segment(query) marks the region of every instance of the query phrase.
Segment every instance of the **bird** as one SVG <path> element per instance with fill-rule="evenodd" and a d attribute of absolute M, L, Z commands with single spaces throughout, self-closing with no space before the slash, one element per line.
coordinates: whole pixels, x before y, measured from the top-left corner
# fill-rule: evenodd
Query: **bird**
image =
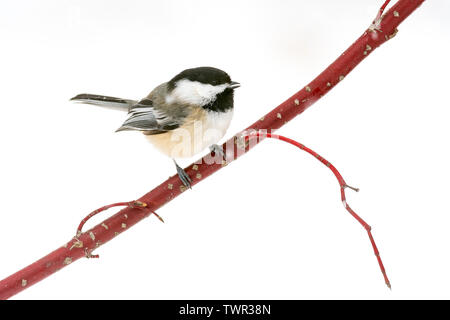
<path fill-rule="evenodd" d="M 234 90 L 240 87 L 240 83 L 233 81 L 226 72 L 214 67 L 197 67 L 184 70 L 168 81 L 157 86 L 144 98 L 140 100 L 134 100 L 87 93 L 79 94 L 69 100 L 76 102 L 94 105 L 127 112 L 127 118 L 115 132 L 130 131 L 139 131 L 143 133 L 149 142 L 153 144 L 160 152 L 173 159 L 178 176 L 185 187 L 191 188 L 192 178 L 177 164 L 176 159 L 191 157 L 209 147 L 210 151 L 224 156 L 224 152 L 221 147 L 216 144 L 225 134 L 230 125 L 233 116 L 234 106 Z"/>

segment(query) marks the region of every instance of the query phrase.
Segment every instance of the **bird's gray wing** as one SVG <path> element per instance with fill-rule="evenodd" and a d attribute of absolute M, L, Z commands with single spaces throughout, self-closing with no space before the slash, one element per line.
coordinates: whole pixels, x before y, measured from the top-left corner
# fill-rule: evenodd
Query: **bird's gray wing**
<path fill-rule="evenodd" d="M 166 111 L 154 104 L 152 100 L 145 98 L 129 108 L 128 118 L 116 132 L 130 130 L 143 131 L 149 135 L 163 133 L 178 128 L 181 124 L 184 118 L 180 117 L 174 117 L 169 114 L 170 112 Z"/>

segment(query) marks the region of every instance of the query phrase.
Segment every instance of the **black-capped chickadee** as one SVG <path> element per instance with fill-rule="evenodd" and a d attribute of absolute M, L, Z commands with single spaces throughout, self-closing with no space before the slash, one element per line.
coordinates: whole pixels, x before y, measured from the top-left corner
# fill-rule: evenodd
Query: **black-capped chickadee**
<path fill-rule="evenodd" d="M 230 76 L 225 72 L 216 68 L 208 67 L 186 69 L 170 80 L 158 86 L 145 98 L 139 101 L 91 94 L 80 94 L 70 99 L 73 101 L 128 111 L 128 118 L 116 132 L 130 130 L 141 131 L 156 148 L 173 159 L 179 176 L 184 185 L 190 188 L 192 180 L 182 168 L 175 162 L 175 158 L 190 157 L 209 147 L 213 151 L 223 156 L 223 150 L 216 144 L 225 134 L 230 124 L 233 114 L 233 99 L 234 89 L 238 88 L 240 84 L 231 80 Z"/>

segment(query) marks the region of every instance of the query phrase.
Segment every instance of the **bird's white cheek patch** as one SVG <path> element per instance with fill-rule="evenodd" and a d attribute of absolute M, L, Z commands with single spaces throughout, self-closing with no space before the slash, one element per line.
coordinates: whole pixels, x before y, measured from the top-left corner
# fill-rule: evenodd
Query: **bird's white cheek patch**
<path fill-rule="evenodd" d="M 217 94 L 222 92 L 230 85 L 224 84 L 215 86 L 208 84 L 204 84 L 196 81 L 192 81 L 184 79 L 186 80 L 181 80 L 176 83 L 176 86 L 171 93 L 167 95 L 166 99 L 166 103 L 170 104 L 176 102 L 181 103 L 185 103 L 202 106 L 208 104 L 212 102 L 216 99 Z"/>

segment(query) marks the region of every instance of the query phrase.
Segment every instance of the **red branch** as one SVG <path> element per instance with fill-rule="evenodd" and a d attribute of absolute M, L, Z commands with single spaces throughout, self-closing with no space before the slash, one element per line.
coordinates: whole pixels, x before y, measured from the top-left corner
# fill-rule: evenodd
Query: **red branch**
<path fill-rule="evenodd" d="M 104 244 L 151 214 L 186 190 L 176 174 L 137 200 L 148 205 L 144 208 L 126 208 L 70 241 L 46 256 L 5 279 L 0 282 L 0 299 L 6 299 L 38 282 L 82 257 L 89 257 L 93 250 Z M 340 56 L 326 69 L 310 83 L 266 115 L 247 128 L 255 130 L 266 129 L 270 131 L 277 129 L 304 111 L 344 79 L 355 67 L 378 47 L 385 42 L 395 36 L 399 24 L 424 2 L 424 0 L 400 0 L 378 20 L 375 26 L 373 24 Z M 244 144 L 243 149 L 239 142 L 241 137 L 239 134 L 226 142 L 223 146 L 227 153 L 227 161 L 221 164 L 211 163 L 211 153 L 184 169 L 192 179 L 192 186 L 214 173 L 249 150 L 253 146 Z"/>
<path fill-rule="evenodd" d="M 272 138 L 287 142 L 310 154 L 316 158 L 330 169 L 333 173 L 337 179 L 339 183 L 341 192 L 341 200 L 346 210 L 364 227 L 368 234 L 370 241 L 378 262 L 381 271 L 384 278 L 385 282 L 389 289 L 391 289 L 391 285 L 386 273 L 385 269 L 375 242 L 371 232 L 371 227 L 357 214 L 353 210 L 348 204 L 346 199 L 345 190 L 347 187 L 357 192 L 360 190 L 349 186 L 345 181 L 339 172 L 329 161 L 322 157 L 317 153 L 313 150 L 296 141 L 286 137 L 269 133 L 257 132 L 251 132 L 247 135 L 250 137 L 252 136 Z"/>

